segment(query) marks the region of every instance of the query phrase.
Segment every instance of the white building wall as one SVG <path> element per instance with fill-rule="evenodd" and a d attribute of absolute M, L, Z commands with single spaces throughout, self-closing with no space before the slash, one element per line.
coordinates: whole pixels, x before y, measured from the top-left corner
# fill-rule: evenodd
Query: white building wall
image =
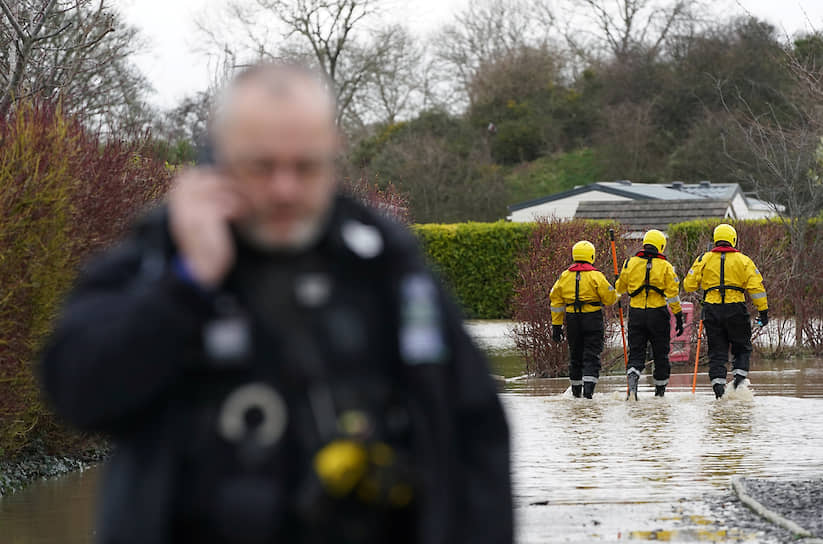
<path fill-rule="evenodd" d="M 738 192 L 732 200 L 731 203 L 731 207 L 733 211 L 733 217 L 736 217 L 738 219 L 752 219 L 751 214 L 751 210 L 749 210 L 748 205 L 745 199 L 742 194 Z"/>
<path fill-rule="evenodd" d="M 748 202 L 742 195 L 738 194 L 732 201 L 732 206 L 739 219 L 763 219 L 775 217 L 777 215 L 771 207 L 762 205 L 762 204 L 750 207 Z"/>
<path fill-rule="evenodd" d="M 770 218 L 775 216 L 774 212 L 769 210 L 750 209 L 748 215 L 745 219 L 765 219 Z"/>
<path fill-rule="evenodd" d="M 572 219 L 576 212 L 579 202 L 586 201 L 619 201 L 632 200 L 628 198 L 601 191 L 589 191 L 565 198 L 544 203 L 514 211 L 508 216 L 508 220 L 514 222 L 530 222 L 542 218 L 548 218 L 555 217 L 559 219 Z"/>

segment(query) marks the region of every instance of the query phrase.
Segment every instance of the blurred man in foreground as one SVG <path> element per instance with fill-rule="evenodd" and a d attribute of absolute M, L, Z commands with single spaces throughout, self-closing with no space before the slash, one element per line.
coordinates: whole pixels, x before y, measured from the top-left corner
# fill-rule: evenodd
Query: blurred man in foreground
<path fill-rule="evenodd" d="M 215 165 L 190 169 L 175 179 L 167 205 L 145 218 L 130 237 L 87 268 L 70 297 L 43 359 L 44 385 L 58 413 L 79 428 L 110 433 L 118 447 L 107 468 L 101 503 L 99 539 L 103 543 L 438 542 L 512 542 L 512 513 L 507 425 L 485 362 L 463 330 L 460 315 L 433 280 L 407 231 L 337 193 L 335 163 L 340 143 L 328 83 L 312 71 L 293 65 L 265 64 L 244 70 L 228 87 L 213 114 L 211 130 Z"/>

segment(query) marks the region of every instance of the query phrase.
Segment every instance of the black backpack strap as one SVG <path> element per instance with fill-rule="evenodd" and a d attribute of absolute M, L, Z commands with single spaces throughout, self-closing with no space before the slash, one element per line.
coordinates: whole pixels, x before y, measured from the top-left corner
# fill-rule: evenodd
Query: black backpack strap
<path fill-rule="evenodd" d="M 575 297 L 574 302 L 570 306 L 574 307 L 575 312 L 579 313 L 582 311 L 582 307 L 587 304 L 591 306 L 599 307 L 603 304 L 599 301 L 584 301 L 580 299 L 580 286 L 581 272 L 576 270 L 575 287 Z"/>
<path fill-rule="evenodd" d="M 628 294 L 632 298 L 636 296 L 645 290 L 646 296 L 648 299 L 649 291 L 651 290 L 656 292 L 665 298 L 664 290 L 656 286 L 652 286 L 650 283 L 650 272 L 653 265 L 653 256 L 646 256 L 647 261 L 646 268 L 645 279 L 644 284 Z"/>
<path fill-rule="evenodd" d="M 705 301 L 707 294 L 711 291 L 717 290 L 720 291 L 721 297 L 721 303 L 725 304 L 726 290 L 734 290 L 745 294 L 745 291 L 742 287 L 725 284 L 725 263 L 726 253 L 721 253 L 720 272 L 720 284 L 704 290 L 703 300 Z"/>
<path fill-rule="evenodd" d="M 721 295 L 721 303 L 725 305 L 725 296 L 726 292 L 725 287 L 725 263 L 726 253 L 721 253 L 720 270 L 720 286 L 722 287 L 720 291 Z"/>
<path fill-rule="evenodd" d="M 579 296 L 580 294 L 580 286 L 581 272 L 577 270 L 576 274 L 575 285 L 575 297 L 573 305 L 576 312 L 581 312 L 582 308 L 582 303 Z"/>

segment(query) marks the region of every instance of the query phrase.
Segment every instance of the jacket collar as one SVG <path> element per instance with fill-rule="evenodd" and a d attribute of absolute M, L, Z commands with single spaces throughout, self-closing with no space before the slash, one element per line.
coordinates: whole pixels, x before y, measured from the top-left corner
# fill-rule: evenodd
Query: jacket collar
<path fill-rule="evenodd" d="M 592 264 L 586 263 L 575 263 L 567 269 L 572 272 L 583 271 L 598 271 Z"/>
<path fill-rule="evenodd" d="M 664 254 L 660 253 L 651 253 L 644 251 L 646 250 L 642 250 L 637 253 L 636 254 L 637 257 L 646 258 L 652 257 L 653 258 L 659 258 L 665 260 L 666 260 L 666 258 Z"/>

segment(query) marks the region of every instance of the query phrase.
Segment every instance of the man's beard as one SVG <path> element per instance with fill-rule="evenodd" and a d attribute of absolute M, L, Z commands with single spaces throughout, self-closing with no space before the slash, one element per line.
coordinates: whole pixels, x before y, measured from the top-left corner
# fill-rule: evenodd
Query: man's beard
<path fill-rule="evenodd" d="M 324 213 L 319 216 L 315 216 L 297 220 L 286 235 L 274 234 L 267 230 L 265 223 L 252 221 L 240 222 L 237 226 L 237 232 L 244 241 L 256 249 L 264 251 L 302 251 L 313 245 L 320 237 L 326 225 L 328 213 Z"/>

